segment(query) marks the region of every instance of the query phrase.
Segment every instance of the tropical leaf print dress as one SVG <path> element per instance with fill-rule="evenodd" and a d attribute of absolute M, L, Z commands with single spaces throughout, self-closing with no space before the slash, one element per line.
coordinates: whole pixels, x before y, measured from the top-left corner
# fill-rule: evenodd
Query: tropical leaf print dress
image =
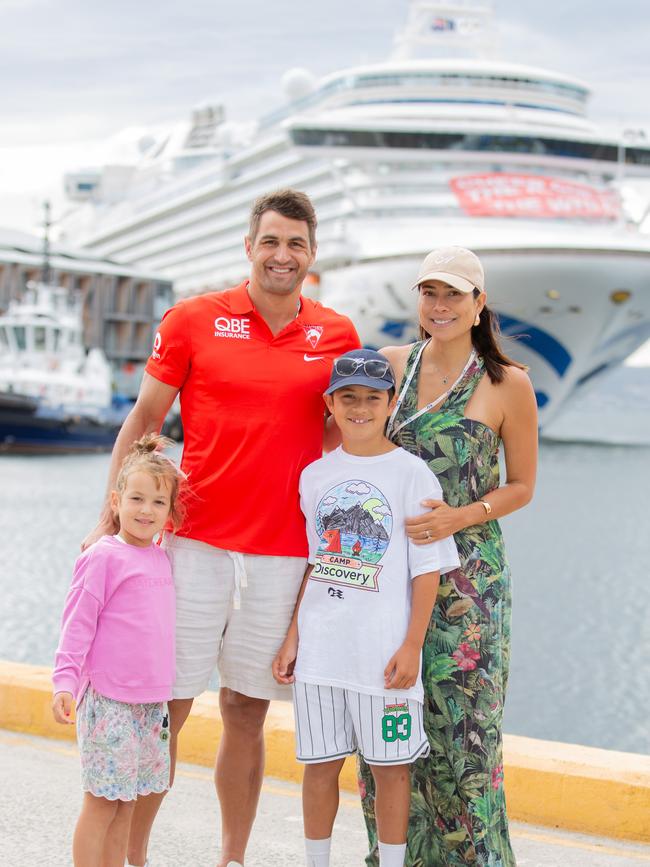
<path fill-rule="evenodd" d="M 515 867 L 509 837 L 503 785 L 502 720 L 509 661 L 511 600 L 509 571 L 501 531 L 495 520 L 455 533 L 461 568 L 441 576 L 439 594 L 423 649 L 423 675 L 425 694 L 425 725 L 432 753 L 412 766 L 412 794 L 406 865 L 410 867 L 468 867 Z M 437 412 L 427 412 L 399 427 L 417 412 L 418 367 L 407 387 L 393 425 L 395 443 L 426 461 L 441 483 L 446 503 L 455 507 L 475 502 L 499 486 L 499 436 L 484 424 L 464 417 L 465 406 L 485 372 L 482 358 L 474 357 Z M 367 865 L 378 865 L 373 782 L 368 766 L 360 760 L 359 779 L 371 850 Z M 415 345 L 407 361 L 404 383 L 419 360 L 422 343 Z"/>

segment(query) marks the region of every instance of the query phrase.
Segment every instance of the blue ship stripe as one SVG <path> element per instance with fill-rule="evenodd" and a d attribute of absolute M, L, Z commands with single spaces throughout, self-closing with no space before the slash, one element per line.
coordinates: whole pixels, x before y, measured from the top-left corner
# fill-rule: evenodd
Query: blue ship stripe
<path fill-rule="evenodd" d="M 517 335 L 519 341 L 538 354 L 555 370 L 560 378 L 564 375 L 572 360 L 571 356 L 564 346 L 548 332 L 512 317 L 498 313 L 498 317 L 503 334 L 511 336 Z"/>

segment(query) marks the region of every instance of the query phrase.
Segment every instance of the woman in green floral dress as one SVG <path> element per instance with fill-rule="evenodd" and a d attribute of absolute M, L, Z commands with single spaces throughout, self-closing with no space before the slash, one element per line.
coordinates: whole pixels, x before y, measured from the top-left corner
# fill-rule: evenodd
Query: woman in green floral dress
<path fill-rule="evenodd" d="M 442 576 L 437 603 L 423 648 L 423 676 L 425 692 L 425 724 L 432 753 L 412 766 L 412 799 L 406 864 L 410 867 L 512 867 L 515 863 L 509 838 L 503 786 L 502 718 L 509 663 L 511 597 L 509 572 L 498 518 L 526 504 L 532 496 L 536 466 L 537 426 L 534 391 L 524 369 L 500 351 L 496 321 L 486 305 L 483 270 L 477 256 L 462 248 L 441 248 L 425 258 L 417 281 L 422 342 L 409 346 L 382 349 L 393 364 L 400 385 L 398 403 L 389 423 L 389 434 L 396 443 L 425 460 L 441 482 L 445 501 L 426 501 L 431 511 L 408 522 L 407 533 L 418 545 L 454 534 L 462 567 Z M 361 760 L 359 780 L 371 851 L 366 864 L 377 865 L 374 789 L 368 766 Z M 498 453 L 503 442 L 507 479 L 500 487 Z"/>

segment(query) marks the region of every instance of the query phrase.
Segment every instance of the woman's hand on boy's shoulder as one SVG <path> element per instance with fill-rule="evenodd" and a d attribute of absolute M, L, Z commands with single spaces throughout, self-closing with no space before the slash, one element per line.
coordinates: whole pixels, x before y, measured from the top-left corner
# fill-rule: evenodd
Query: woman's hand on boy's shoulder
<path fill-rule="evenodd" d="M 432 542 L 441 540 L 454 535 L 466 526 L 463 522 L 461 509 L 447 505 L 443 500 L 429 499 L 422 501 L 421 505 L 430 510 L 417 516 L 405 519 L 405 529 L 410 541 L 417 545 L 426 545 Z"/>
<path fill-rule="evenodd" d="M 74 724 L 74 721 L 71 717 L 73 698 L 71 692 L 59 692 L 54 695 L 52 703 L 52 710 L 55 721 L 61 724 L 68 725 Z"/>
<path fill-rule="evenodd" d="M 298 631 L 291 627 L 272 664 L 272 671 L 274 679 L 280 684 L 290 684 L 294 682 L 293 671 L 297 655 L 298 643 Z"/>

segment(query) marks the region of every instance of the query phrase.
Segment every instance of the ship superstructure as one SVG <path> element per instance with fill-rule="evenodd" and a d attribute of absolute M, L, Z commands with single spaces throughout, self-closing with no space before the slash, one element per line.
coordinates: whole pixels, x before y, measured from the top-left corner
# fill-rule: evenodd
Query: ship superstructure
<path fill-rule="evenodd" d="M 389 61 L 339 71 L 315 83 L 303 70 L 286 75 L 287 103 L 255 124 L 237 127 L 226 122 L 221 111 L 207 106 L 195 111 L 192 123 L 145 147 L 136 167 L 109 168 L 86 183 L 88 200 L 67 220 L 67 229 L 95 253 L 166 275 L 181 295 L 226 286 L 243 279 L 248 269 L 242 243 L 251 202 L 259 194 L 286 185 L 306 190 L 313 199 L 319 218 L 317 271 L 307 292 L 353 317 L 366 344 L 376 346 L 407 341 L 415 337 L 415 299 L 409 292 L 421 258 L 435 245 L 458 244 L 474 249 L 484 261 L 490 303 L 500 314 L 504 333 L 522 335 L 513 353 L 530 365 L 543 419 L 548 419 L 574 390 L 627 356 L 650 335 L 650 241 L 627 216 L 620 194 L 627 184 L 650 180 L 650 146 L 600 129 L 587 117 L 588 86 L 572 78 L 541 69 L 496 61 L 490 5 L 468 2 L 411 2 L 408 22 Z"/>

